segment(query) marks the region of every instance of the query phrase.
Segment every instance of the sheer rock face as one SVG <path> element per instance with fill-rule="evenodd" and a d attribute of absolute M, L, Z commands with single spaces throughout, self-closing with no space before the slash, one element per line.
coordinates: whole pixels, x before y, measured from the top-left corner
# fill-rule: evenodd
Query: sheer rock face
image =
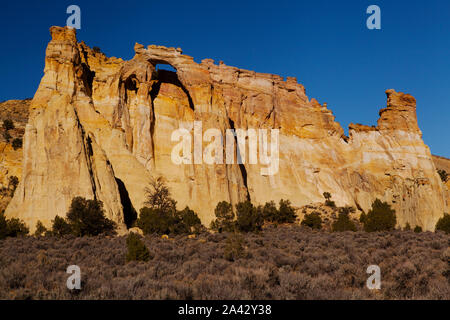
<path fill-rule="evenodd" d="M 125 229 L 124 220 L 132 209 L 140 210 L 145 199 L 144 190 L 151 177 L 164 176 L 180 210 L 187 205 L 196 211 L 206 225 L 212 220 L 217 202 L 224 200 L 234 203 L 250 198 L 256 205 L 271 200 L 289 199 L 296 207 L 323 200 L 322 192 L 329 191 L 338 205 L 353 205 L 367 212 L 376 197 L 392 203 L 398 214 L 399 225 L 419 225 L 431 231 L 445 209 L 444 188 L 437 174 L 428 148 L 422 141 L 415 113 L 416 104 L 413 96 L 388 90 L 388 107 L 381 110 L 377 128 L 351 124 L 349 138 L 345 137 L 342 129 L 327 106 L 307 97 L 303 86 L 294 78 L 283 79 L 279 76 L 243 70 L 205 59 L 199 64 L 178 49 L 135 44 L 135 57 L 129 61 L 107 57 L 82 43 L 77 43 L 74 30 L 65 28 L 51 27 L 52 40 L 47 48 L 45 74 L 31 105 L 24 143 L 23 177 L 6 214 L 21 217 L 33 227 L 38 219 L 48 225 L 55 215 L 64 216 L 73 197 L 79 195 L 102 200 L 109 216 Z M 193 121 L 201 121 L 204 133 L 209 128 L 218 128 L 224 137 L 226 129 L 279 129 L 279 169 L 276 175 L 261 175 L 262 164 L 188 164 L 176 165 L 171 160 L 172 148 L 178 143 L 171 141 L 172 131 L 183 127 L 192 133 Z M 168 64 L 176 68 L 176 73 L 156 69 L 156 64 Z"/>

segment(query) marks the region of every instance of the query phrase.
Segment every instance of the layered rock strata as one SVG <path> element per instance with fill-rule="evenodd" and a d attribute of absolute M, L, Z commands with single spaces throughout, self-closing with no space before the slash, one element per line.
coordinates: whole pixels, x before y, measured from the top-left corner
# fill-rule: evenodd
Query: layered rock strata
<path fill-rule="evenodd" d="M 145 200 L 145 188 L 152 177 L 164 176 L 180 209 L 187 205 L 199 213 L 203 223 L 208 224 L 213 219 L 216 203 L 223 200 L 233 203 L 248 199 L 257 204 L 272 200 L 288 199 L 297 207 L 323 200 L 322 192 L 329 191 L 337 205 L 352 205 L 367 212 L 373 200 L 379 198 L 392 204 L 397 212 L 399 226 L 418 225 L 427 230 L 433 230 L 436 222 L 446 209 L 444 186 L 437 173 L 429 149 L 422 140 L 416 117 L 416 100 L 410 95 L 387 90 L 387 107 L 381 110 L 377 127 L 351 124 L 348 138 L 327 106 L 307 97 L 304 88 L 296 79 L 244 70 L 206 59 L 198 63 L 178 49 L 135 44 L 135 57 L 129 61 L 108 57 L 82 43 L 78 44 L 74 29 L 51 27 L 52 39 L 47 47 L 45 74 L 31 104 L 24 140 L 22 179 L 6 213 L 23 219 L 33 228 L 38 219 L 48 226 L 55 215 L 64 216 L 74 195 L 102 200 L 109 218 L 115 220 L 123 231 L 130 222 L 131 212 L 140 210 Z M 262 164 L 193 164 L 176 165 L 170 158 L 175 143 L 171 139 L 172 132 L 182 127 L 193 133 L 193 121 L 201 122 L 203 130 L 216 127 L 224 137 L 227 129 L 279 129 L 279 171 L 273 175 L 261 175 Z M 170 64 L 177 72 L 158 70 L 158 64 Z M 203 140 L 204 148 L 210 143 Z"/>

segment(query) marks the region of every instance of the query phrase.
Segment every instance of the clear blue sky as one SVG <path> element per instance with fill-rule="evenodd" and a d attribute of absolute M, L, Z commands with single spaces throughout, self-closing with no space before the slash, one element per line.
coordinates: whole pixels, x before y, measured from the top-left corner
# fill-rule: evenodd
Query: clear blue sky
<path fill-rule="evenodd" d="M 134 42 L 179 47 L 198 62 L 205 58 L 223 60 L 226 64 L 255 71 L 296 77 L 306 88 L 307 96 L 326 102 L 346 131 L 350 122 L 374 125 L 378 118 L 378 110 L 386 105 L 385 89 L 391 88 L 414 95 L 418 102 L 418 117 L 425 141 L 434 154 L 450 157 L 450 1 L 446 0 L 375 0 L 367 1 L 363 0 L 253 1 L 164 1 L 158 0 L 136 1 L 50 1 L 2 1 L 0 16 L 1 61 L 0 100 L 33 97 L 43 73 L 45 48 L 50 38 L 48 28 L 53 25 L 65 25 L 67 17 L 66 8 L 72 3 L 81 7 L 81 27 L 77 37 L 91 46 L 99 46 L 106 55 L 132 59 Z M 366 8 L 373 3 L 381 7 L 382 30 L 367 30 L 366 25 Z"/>

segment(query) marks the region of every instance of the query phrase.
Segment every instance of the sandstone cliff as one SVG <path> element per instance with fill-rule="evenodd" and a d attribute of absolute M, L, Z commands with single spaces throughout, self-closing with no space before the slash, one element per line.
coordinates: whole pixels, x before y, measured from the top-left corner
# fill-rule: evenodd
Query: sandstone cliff
<path fill-rule="evenodd" d="M 24 138 L 22 179 L 5 214 L 24 219 L 33 229 L 38 219 L 48 226 L 55 215 L 64 216 L 73 197 L 78 195 L 103 201 L 108 217 L 115 220 L 124 231 L 132 211 L 141 209 L 145 196 L 144 189 L 151 177 L 164 176 L 180 209 L 187 205 L 198 212 L 205 225 L 212 220 L 217 202 L 224 200 L 234 203 L 249 198 L 256 204 L 271 200 L 288 199 L 297 207 L 323 200 L 322 193 L 329 190 L 338 205 L 352 205 L 366 212 L 376 197 L 392 203 L 397 212 L 399 225 L 421 226 L 426 230 L 433 230 L 436 222 L 446 209 L 444 186 L 437 173 L 428 147 L 423 143 L 416 119 L 416 100 L 410 95 L 387 90 L 387 107 L 381 110 L 377 127 L 351 125 L 348 138 L 327 106 L 307 97 L 304 88 L 296 79 L 244 70 L 206 59 L 198 63 L 178 49 L 135 44 L 135 57 L 129 61 L 108 57 L 77 41 L 74 29 L 51 27 L 52 38 L 46 50 L 45 74 L 32 101 Z M 274 175 L 261 175 L 260 164 L 196 164 L 176 165 L 171 160 L 171 133 L 181 127 L 192 131 L 192 121 L 201 121 L 204 129 L 217 128 L 224 134 L 228 128 L 276 128 L 280 130 L 279 146 L 280 150 L 279 171 Z M 157 69 L 157 64 L 168 64 L 176 69 L 176 73 Z"/>

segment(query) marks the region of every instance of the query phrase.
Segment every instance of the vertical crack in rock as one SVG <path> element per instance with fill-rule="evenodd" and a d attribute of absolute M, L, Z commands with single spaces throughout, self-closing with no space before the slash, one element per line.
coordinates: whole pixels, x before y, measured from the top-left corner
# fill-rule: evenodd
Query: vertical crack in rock
<path fill-rule="evenodd" d="M 247 171 L 244 164 L 238 164 L 243 180 L 244 186 L 247 191 L 246 198 L 247 200 L 251 201 L 250 194 L 250 193 L 248 190 L 247 175 Z M 235 130 L 235 128 L 234 121 L 229 118 L 229 124 L 231 129 L 234 130 Z M 236 134 L 234 137 L 235 140 L 236 152 L 239 153 L 239 146 L 238 144 Z"/>
<path fill-rule="evenodd" d="M 137 213 L 133 206 L 129 196 L 129 194 L 123 181 L 118 178 L 115 178 L 118 186 L 120 197 L 121 202 L 123 207 L 124 219 L 125 224 L 128 229 L 132 227 L 137 218 Z"/>

